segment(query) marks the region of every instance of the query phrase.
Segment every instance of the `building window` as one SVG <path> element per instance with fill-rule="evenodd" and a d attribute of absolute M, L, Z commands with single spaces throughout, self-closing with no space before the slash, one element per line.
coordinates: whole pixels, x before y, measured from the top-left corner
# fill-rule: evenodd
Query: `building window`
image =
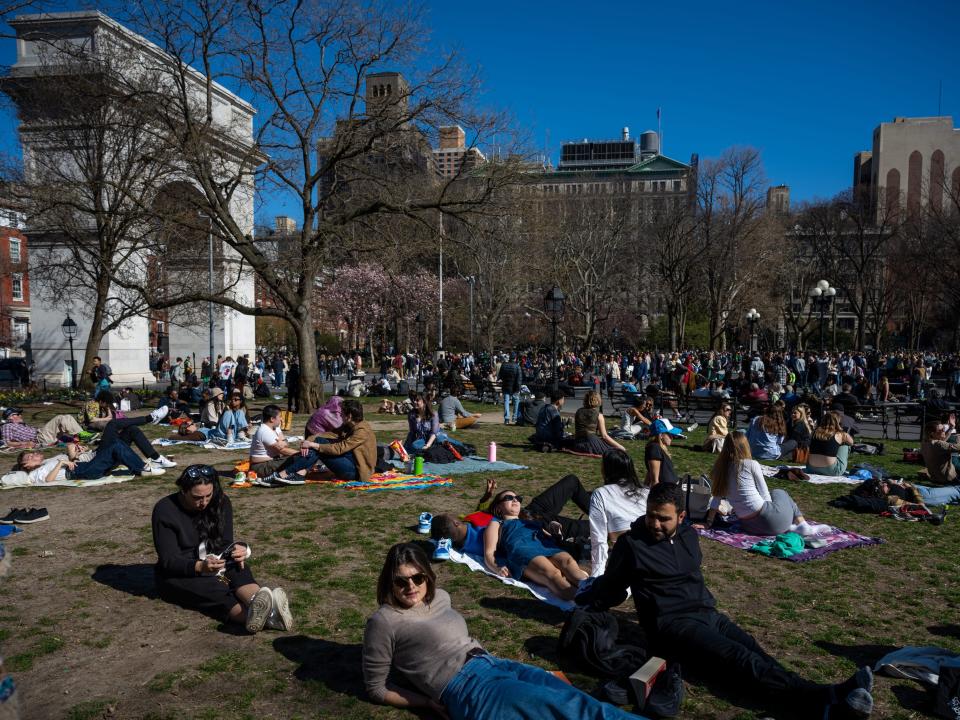
<path fill-rule="evenodd" d="M 10 262 L 16 264 L 21 263 L 21 243 L 19 239 L 10 237 L 9 242 Z"/>
<path fill-rule="evenodd" d="M 13 273 L 11 277 L 12 299 L 15 301 L 23 301 L 23 277 L 21 273 Z"/>
<path fill-rule="evenodd" d="M 681 181 L 679 180 L 674 180 L 673 183 L 673 190 L 678 193 L 681 189 Z"/>
<path fill-rule="evenodd" d="M 26 341 L 28 333 L 28 321 L 24 318 L 13 318 L 13 327 L 12 327 L 14 338 L 18 343 L 22 343 Z"/>

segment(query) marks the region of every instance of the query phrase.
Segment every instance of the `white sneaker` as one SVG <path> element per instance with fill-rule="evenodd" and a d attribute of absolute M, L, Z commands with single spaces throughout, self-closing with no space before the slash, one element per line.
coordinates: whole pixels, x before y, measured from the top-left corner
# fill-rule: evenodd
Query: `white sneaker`
<path fill-rule="evenodd" d="M 155 425 L 160 423 L 169 413 L 169 406 L 164 405 L 150 412 L 151 423 Z"/>
<path fill-rule="evenodd" d="M 159 455 L 157 459 L 150 461 L 154 466 L 162 468 L 172 468 L 177 466 L 177 463 L 171 459 L 163 455 Z"/>
<path fill-rule="evenodd" d="M 273 596 L 269 588 L 261 587 L 256 593 L 247 609 L 246 626 L 247 631 L 254 634 L 261 631 L 264 627 L 273 610 Z"/>
<path fill-rule="evenodd" d="M 271 590 L 273 601 L 273 610 L 267 622 L 267 627 L 283 631 L 292 632 L 294 628 L 294 620 L 290 610 L 288 597 L 285 591 L 281 588 L 275 588 Z"/>
<path fill-rule="evenodd" d="M 155 466 L 151 460 L 147 460 L 142 471 L 140 472 L 140 476 L 157 476 L 165 474 L 165 470 L 161 467 Z"/>

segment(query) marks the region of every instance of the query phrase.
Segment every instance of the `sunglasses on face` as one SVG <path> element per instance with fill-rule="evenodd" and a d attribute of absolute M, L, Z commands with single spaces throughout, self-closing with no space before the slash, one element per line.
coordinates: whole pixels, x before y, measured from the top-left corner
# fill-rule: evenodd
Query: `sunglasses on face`
<path fill-rule="evenodd" d="M 401 576 L 395 576 L 393 579 L 393 583 L 396 588 L 401 589 L 406 589 L 411 581 L 417 587 L 422 586 L 426 580 L 426 575 L 422 573 L 417 573 L 407 577 Z"/>
<path fill-rule="evenodd" d="M 500 498 L 500 502 L 508 502 L 515 501 L 522 504 L 523 497 L 518 495 L 505 495 Z"/>
<path fill-rule="evenodd" d="M 212 466 L 201 464 L 196 464 L 188 467 L 185 471 L 186 476 L 191 479 L 206 478 L 210 478 L 212 479 L 217 477 L 217 472 Z"/>

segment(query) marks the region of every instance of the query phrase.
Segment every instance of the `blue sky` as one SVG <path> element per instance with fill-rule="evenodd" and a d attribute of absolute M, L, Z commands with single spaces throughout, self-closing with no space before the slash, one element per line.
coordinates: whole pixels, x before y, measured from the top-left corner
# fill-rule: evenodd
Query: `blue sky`
<path fill-rule="evenodd" d="M 714 156 L 731 145 L 751 145 L 761 149 L 771 184 L 788 183 L 795 201 L 831 196 L 851 185 L 853 152 L 870 147 L 872 129 L 892 117 L 933 115 L 937 113 L 938 83 L 942 80 L 942 112 L 960 122 L 960 77 L 956 72 L 956 35 L 960 22 L 960 1 L 928 0 L 910 5 L 890 0 L 791 3 L 713 2 L 657 3 L 556 0 L 552 3 L 492 0 L 482 4 L 427 0 L 427 23 L 432 29 L 430 47 L 459 49 L 469 66 L 480 68 L 485 87 L 482 104 L 510 110 L 537 148 L 545 148 L 556 163 L 561 140 L 614 138 L 628 125 L 633 135 L 657 127 L 656 108 L 663 108 L 664 153 L 686 162 L 695 151 L 703 158 Z M 13 144 L 12 123 L 0 117 L 0 146 Z M 0 41 L 0 62 L 11 63 L 15 52 L 11 39 Z M 257 212 L 261 217 L 283 212 L 282 204 L 269 202 Z"/>

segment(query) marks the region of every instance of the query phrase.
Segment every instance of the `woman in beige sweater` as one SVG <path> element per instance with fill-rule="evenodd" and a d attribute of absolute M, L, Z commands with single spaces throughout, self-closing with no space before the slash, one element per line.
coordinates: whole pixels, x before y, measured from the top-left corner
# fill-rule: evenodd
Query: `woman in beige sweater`
<path fill-rule="evenodd" d="M 716 413 L 709 422 L 708 429 L 708 434 L 704 442 L 703 449 L 712 453 L 719 453 L 723 447 L 724 441 L 729 431 L 728 423 L 732 412 L 732 405 L 725 403 L 719 407 Z"/>

